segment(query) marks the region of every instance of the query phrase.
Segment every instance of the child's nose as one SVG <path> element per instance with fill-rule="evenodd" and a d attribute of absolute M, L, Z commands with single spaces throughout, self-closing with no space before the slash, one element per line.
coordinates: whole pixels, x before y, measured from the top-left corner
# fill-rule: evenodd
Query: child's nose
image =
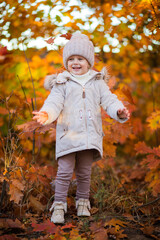
<path fill-rule="evenodd" d="M 78 59 L 75 58 L 74 61 L 74 63 L 78 63 Z"/>

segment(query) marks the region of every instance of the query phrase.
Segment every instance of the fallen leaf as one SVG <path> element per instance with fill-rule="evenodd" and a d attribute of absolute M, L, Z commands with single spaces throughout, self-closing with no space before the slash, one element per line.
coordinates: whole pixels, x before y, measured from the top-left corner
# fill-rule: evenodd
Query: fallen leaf
<path fill-rule="evenodd" d="M 0 236 L 0 240 L 19 240 L 19 238 L 17 238 L 15 234 L 11 234 L 13 235 L 4 235 Z"/>
<path fill-rule="evenodd" d="M 1 229 L 6 228 L 4 229 L 11 228 L 24 228 L 24 226 L 17 218 L 15 221 L 11 219 L 0 219 L 0 227 Z"/>
<path fill-rule="evenodd" d="M 19 203 L 23 196 L 23 194 L 21 190 L 22 188 L 23 190 L 24 186 L 20 184 L 20 181 L 19 183 L 17 179 L 16 183 L 17 181 L 18 183 L 17 187 L 14 183 L 14 181 L 10 184 L 9 185 L 9 189 L 10 201 L 14 200 L 13 201 L 18 204 L 19 204 Z M 19 189 L 20 187 L 21 189 Z"/>
<path fill-rule="evenodd" d="M 145 226 L 144 228 L 140 228 L 143 232 L 146 236 L 147 235 L 151 236 L 151 234 L 152 234 L 154 230 L 154 226 Z"/>
<path fill-rule="evenodd" d="M 104 227 L 102 223 L 103 222 L 95 222 L 91 223 L 90 229 L 91 231 L 94 235 L 94 240 L 107 240 L 108 238 L 107 231 Z"/>
<path fill-rule="evenodd" d="M 43 212 L 45 210 L 46 206 L 42 205 L 41 202 L 39 202 L 37 198 L 32 196 L 31 194 L 29 197 L 29 202 L 30 200 L 29 206 L 36 210 L 38 212 Z"/>
<path fill-rule="evenodd" d="M 57 226 L 48 219 L 46 220 L 42 223 L 38 224 L 36 223 L 32 223 L 33 231 L 38 232 L 36 231 L 40 232 L 44 232 L 43 231 L 47 233 L 54 234 L 56 232 L 57 228 Z"/>
<path fill-rule="evenodd" d="M 114 226 L 118 225 L 124 227 L 128 224 L 127 223 L 118 219 L 112 218 L 114 219 L 110 219 L 112 220 L 106 222 L 105 225 L 106 226 Z"/>
<path fill-rule="evenodd" d="M 74 227 L 77 227 L 72 224 L 72 223 L 68 223 L 70 224 L 67 224 L 61 227 L 61 229 L 76 228 Z"/>

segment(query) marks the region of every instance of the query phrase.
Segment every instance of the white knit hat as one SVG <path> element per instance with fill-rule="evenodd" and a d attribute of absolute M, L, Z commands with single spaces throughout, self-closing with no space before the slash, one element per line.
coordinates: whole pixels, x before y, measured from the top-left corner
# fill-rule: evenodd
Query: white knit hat
<path fill-rule="evenodd" d="M 71 38 L 64 47 L 63 52 L 63 62 L 66 69 L 67 69 L 67 61 L 70 56 L 77 55 L 84 57 L 88 61 L 92 68 L 94 64 L 94 48 L 93 43 L 89 40 L 88 36 L 80 33 L 74 33 Z"/>

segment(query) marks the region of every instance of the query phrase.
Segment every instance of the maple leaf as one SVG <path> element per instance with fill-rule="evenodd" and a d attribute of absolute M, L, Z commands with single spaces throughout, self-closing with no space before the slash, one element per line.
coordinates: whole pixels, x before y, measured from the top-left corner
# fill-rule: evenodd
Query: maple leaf
<path fill-rule="evenodd" d="M 35 121 L 29 121 L 29 122 L 19 125 L 17 125 L 17 129 L 19 130 L 23 130 L 23 132 L 31 132 L 38 128 L 42 126 L 41 124 Z"/>
<path fill-rule="evenodd" d="M 23 132 L 31 132 L 35 131 L 39 133 L 44 133 L 48 131 L 52 128 L 55 128 L 56 124 L 55 122 L 44 126 L 39 123 L 35 121 L 29 121 L 29 122 L 19 125 L 17 125 L 17 129 L 19 130 L 23 130 Z"/>
<path fill-rule="evenodd" d="M 135 145 L 135 149 L 137 152 L 137 154 L 145 154 L 152 153 L 152 149 L 146 145 L 144 141 L 143 142 L 139 142 L 136 144 Z"/>
<path fill-rule="evenodd" d="M 57 229 L 57 226 L 52 222 L 48 219 L 46 220 L 42 223 L 38 224 L 36 223 L 32 223 L 33 231 L 38 232 L 36 231 L 40 232 L 44 232 L 52 234 L 56 233 Z"/>
<path fill-rule="evenodd" d="M 153 169 L 157 169 L 160 165 L 160 159 L 156 158 L 153 154 L 149 154 L 146 159 L 146 161 L 144 160 L 146 163 L 147 161 L 148 166 L 147 164 L 148 168 Z"/>
<path fill-rule="evenodd" d="M 75 228 L 76 226 L 75 227 L 72 223 L 68 223 L 70 224 L 67 224 L 63 226 L 62 226 L 61 230 L 62 229 Z"/>
<path fill-rule="evenodd" d="M 115 218 L 111 219 L 111 220 L 106 222 L 105 225 L 106 226 L 114 226 L 118 225 L 124 227 L 128 224 L 127 223 L 118 219 L 113 219 Z"/>
<path fill-rule="evenodd" d="M 71 33 L 68 33 L 60 35 L 60 37 L 64 37 L 65 38 L 68 40 L 70 40 L 72 36 L 72 34 Z"/>
<path fill-rule="evenodd" d="M 50 37 L 48 40 L 45 40 L 47 43 L 52 45 L 54 42 L 55 38 Z"/>
<path fill-rule="evenodd" d="M 140 179 L 140 180 L 144 178 L 145 174 L 145 170 L 144 170 L 140 168 L 133 170 L 132 171 L 129 177 L 131 179 Z"/>

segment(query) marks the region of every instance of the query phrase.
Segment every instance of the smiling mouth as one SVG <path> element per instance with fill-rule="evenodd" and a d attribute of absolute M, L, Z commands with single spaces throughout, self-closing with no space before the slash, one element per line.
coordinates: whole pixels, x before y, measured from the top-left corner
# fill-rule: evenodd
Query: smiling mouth
<path fill-rule="evenodd" d="M 81 69 L 81 67 L 79 66 L 73 66 L 72 69 L 77 70 Z"/>

